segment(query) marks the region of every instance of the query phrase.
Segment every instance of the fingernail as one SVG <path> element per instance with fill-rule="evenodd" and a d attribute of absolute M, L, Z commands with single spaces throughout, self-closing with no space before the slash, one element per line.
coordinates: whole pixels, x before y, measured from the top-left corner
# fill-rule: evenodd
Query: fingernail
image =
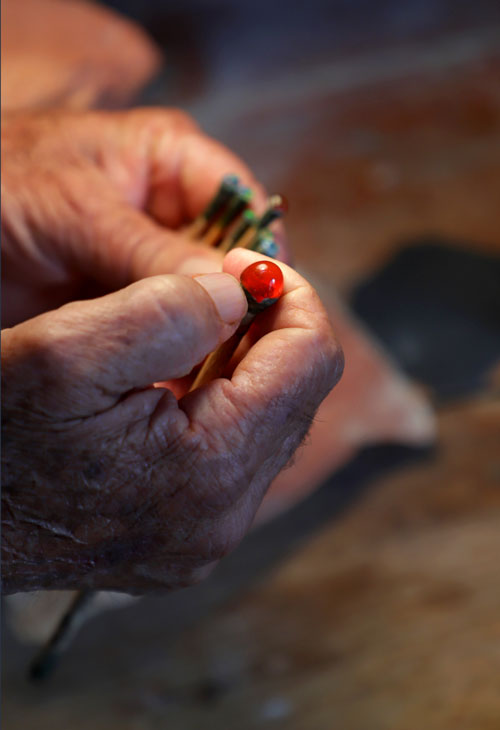
<path fill-rule="evenodd" d="M 207 292 L 213 301 L 221 319 L 228 324 L 232 324 L 242 319 L 247 310 L 247 302 L 239 282 L 232 275 L 225 273 L 211 273 L 194 277 L 194 280 L 202 286 Z"/>
<path fill-rule="evenodd" d="M 206 273 L 219 272 L 222 267 L 222 257 L 196 257 L 198 256 L 185 259 L 176 269 L 176 273 L 186 275 L 204 274 Z"/>

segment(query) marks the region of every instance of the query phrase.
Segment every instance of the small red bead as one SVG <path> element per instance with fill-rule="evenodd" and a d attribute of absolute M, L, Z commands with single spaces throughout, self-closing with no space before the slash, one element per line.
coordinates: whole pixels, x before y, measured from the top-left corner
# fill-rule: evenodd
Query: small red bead
<path fill-rule="evenodd" d="M 275 263 L 266 261 L 260 261 L 252 264 L 243 271 L 240 277 L 240 282 L 245 289 L 253 298 L 256 302 L 260 303 L 267 299 L 277 299 L 282 295 L 283 289 L 283 275 L 281 270 Z"/>

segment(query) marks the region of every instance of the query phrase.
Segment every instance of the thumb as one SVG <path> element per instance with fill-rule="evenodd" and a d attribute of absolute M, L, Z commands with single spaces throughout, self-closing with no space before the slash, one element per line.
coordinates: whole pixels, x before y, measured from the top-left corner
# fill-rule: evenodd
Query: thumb
<path fill-rule="evenodd" d="M 24 337 L 25 364 L 31 362 L 33 371 L 28 377 L 44 384 L 45 397 L 51 401 L 45 383 L 52 382 L 57 392 L 58 410 L 62 402 L 66 417 L 85 416 L 112 406 L 128 391 L 188 375 L 194 366 L 202 361 L 205 356 L 233 334 L 247 310 L 246 300 L 238 281 L 229 273 L 211 273 L 192 278 L 179 275 L 164 275 L 141 280 L 122 290 L 94 300 L 72 303 L 19 325 L 14 329 L 20 338 L 28 328 L 28 338 Z M 44 365 L 45 373 L 40 372 L 40 362 Z"/>

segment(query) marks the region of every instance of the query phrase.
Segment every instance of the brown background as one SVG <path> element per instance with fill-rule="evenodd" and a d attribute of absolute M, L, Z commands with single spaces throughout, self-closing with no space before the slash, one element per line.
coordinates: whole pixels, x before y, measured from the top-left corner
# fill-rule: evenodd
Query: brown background
<path fill-rule="evenodd" d="M 434 449 L 417 455 L 390 448 L 338 474 L 304 506 L 253 533 L 207 584 L 161 599 L 147 599 L 124 610 L 100 615 L 82 630 L 60 670 L 46 686 L 29 687 L 22 676 L 32 651 L 4 631 L 4 721 L 9 730 L 201 728 L 286 728 L 292 730 L 497 730 L 500 726 L 500 377 L 497 369 L 472 396 L 438 406 L 438 440 Z M 150 24 L 168 56 L 165 71 L 144 93 L 142 100 L 184 105 L 215 135 L 242 154 L 270 188 L 285 192 L 292 202 L 288 228 L 297 262 L 327 291 L 335 285 L 345 296 L 405 241 L 429 234 L 466 242 L 469 248 L 499 254 L 500 164 L 500 8 L 495 2 L 337 2 L 289 5 L 256 3 L 246 9 L 215 2 L 133 4 L 131 0 L 121 6 Z"/>

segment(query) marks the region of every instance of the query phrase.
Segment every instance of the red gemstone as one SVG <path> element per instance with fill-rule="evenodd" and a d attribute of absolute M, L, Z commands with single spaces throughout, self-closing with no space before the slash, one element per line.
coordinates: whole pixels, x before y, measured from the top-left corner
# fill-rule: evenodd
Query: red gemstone
<path fill-rule="evenodd" d="M 262 261 L 251 264 L 243 271 L 240 277 L 240 282 L 245 289 L 253 298 L 256 302 L 260 303 L 267 299 L 276 299 L 280 297 L 283 291 L 283 277 L 281 269 L 275 263 L 266 261 Z"/>

